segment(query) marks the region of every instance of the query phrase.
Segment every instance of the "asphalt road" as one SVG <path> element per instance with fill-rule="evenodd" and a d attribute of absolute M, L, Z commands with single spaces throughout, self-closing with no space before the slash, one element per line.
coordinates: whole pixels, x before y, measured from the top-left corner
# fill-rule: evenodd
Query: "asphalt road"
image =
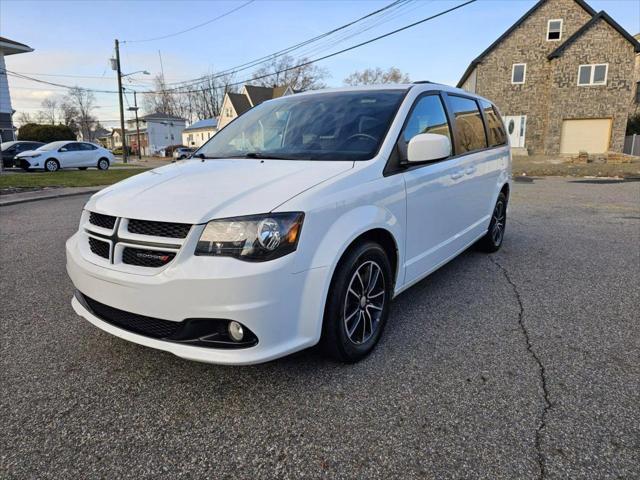
<path fill-rule="evenodd" d="M 640 478 L 640 183 L 593 183 L 548 178 L 515 185 L 504 248 L 492 256 L 469 251 L 399 297 L 394 305 L 387 331 L 374 354 L 356 366 L 328 362 L 313 349 L 269 364 L 249 367 L 223 367 L 193 363 L 109 336 L 75 315 L 70 306 L 72 287 L 65 273 L 64 242 L 77 227 L 84 196 L 0 208 L 1 325 L 0 478 L 484 478 L 488 479 L 583 478 Z"/>

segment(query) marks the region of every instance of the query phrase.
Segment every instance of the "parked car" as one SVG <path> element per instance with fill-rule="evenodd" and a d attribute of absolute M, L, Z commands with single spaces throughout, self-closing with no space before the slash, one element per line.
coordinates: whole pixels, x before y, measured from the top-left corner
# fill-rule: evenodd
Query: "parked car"
<path fill-rule="evenodd" d="M 190 157 L 194 151 L 194 149 L 187 147 L 179 147 L 174 150 L 172 155 L 175 161 L 176 160 L 180 160 L 185 159 Z"/>
<path fill-rule="evenodd" d="M 36 149 L 20 153 L 16 157 L 16 161 L 20 161 L 20 166 L 25 170 L 38 169 L 42 169 L 49 172 L 54 172 L 62 168 L 77 168 L 81 170 L 85 170 L 90 167 L 94 167 L 100 170 L 107 170 L 114 159 L 113 154 L 108 150 L 95 144 L 87 142 L 65 141 L 58 141 L 47 144 Z"/>
<path fill-rule="evenodd" d="M 45 144 L 41 142 L 31 141 L 11 141 L 7 142 L 0 143 L 0 150 L 4 168 L 10 168 L 15 166 L 15 158 L 17 154 L 27 151 L 36 149 Z"/>
<path fill-rule="evenodd" d="M 388 321 L 391 299 L 473 245 L 485 252 L 496 252 L 503 242 L 511 180 L 511 154 L 503 123 L 492 102 L 459 89 L 428 83 L 374 87 L 362 87 L 303 93 L 267 101 L 244 113 L 194 153 L 201 161 L 175 163 L 132 177 L 94 195 L 84 207 L 78 231 L 66 242 L 67 270 L 76 289 L 72 304 L 76 312 L 98 327 L 121 338 L 197 361 L 228 364 L 249 364 L 267 361 L 320 343 L 325 352 L 340 361 L 353 362 L 362 359 L 375 347 Z"/>

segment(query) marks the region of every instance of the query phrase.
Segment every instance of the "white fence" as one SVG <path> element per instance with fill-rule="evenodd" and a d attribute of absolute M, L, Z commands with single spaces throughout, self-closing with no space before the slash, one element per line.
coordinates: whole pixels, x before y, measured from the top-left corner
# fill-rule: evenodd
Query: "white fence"
<path fill-rule="evenodd" d="M 636 134 L 632 134 L 634 135 L 626 136 L 625 140 L 623 153 L 632 155 L 640 156 L 640 135 Z"/>

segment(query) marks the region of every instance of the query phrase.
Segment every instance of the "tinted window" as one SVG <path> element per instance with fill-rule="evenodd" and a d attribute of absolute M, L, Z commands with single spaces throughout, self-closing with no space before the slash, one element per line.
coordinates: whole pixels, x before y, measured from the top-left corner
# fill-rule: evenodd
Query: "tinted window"
<path fill-rule="evenodd" d="M 451 135 L 447 119 L 443 105 L 439 95 L 429 95 L 418 100 L 407 121 L 403 135 L 406 144 L 416 135 L 424 133 L 428 133 L 444 135 L 451 140 Z"/>
<path fill-rule="evenodd" d="M 489 145 L 490 146 L 506 145 L 507 139 L 504 128 L 503 123 L 493 105 L 489 102 L 485 100 L 480 100 L 480 104 L 483 110 L 487 125 Z"/>
<path fill-rule="evenodd" d="M 474 100 L 457 96 L 449 95 L 449 100 L 451 108 L 455 117 L 455 132 L 456 154 L 459 154 L 487 147 L 483 122 L 477 105 Z"/>
<path fill-rule="evenodd" d="M 97 148 L 97 147 L 91 144 L 86 143 L 83 143 L 79 144 L 81 150 L 96 150 Z"/>
<path fill-rule="evenodd" d="M 77 151 L 81 150 L 81 149 L 78 143 L 70 143 L 68 144 L 63 146 L 64 150 L 71 152 L 72 151 Z"/>
<path fill-rule="evenodd" d="M 197 153 L 206 157 L 223 158 L 270 158 L 324 160 L 365 160 L 373 157 L 381 144 L 400 103 L 404 97 L 405 90 L 379 90 L 375 91 L 341 92 L 293 95 L 262 103 L 243 114 L 210 139 Z"/>

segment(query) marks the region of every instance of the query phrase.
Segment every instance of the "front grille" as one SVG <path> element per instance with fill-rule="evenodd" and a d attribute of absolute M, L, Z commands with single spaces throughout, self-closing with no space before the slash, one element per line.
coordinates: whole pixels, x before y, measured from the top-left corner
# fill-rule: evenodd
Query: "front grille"
<path fill-rule="evenodd" d="M 89 242 L 90 250 L 95 254 L 106 259 L 109 259 L 109 243 L 96 239 L 92 237 L 89 237 Z"/>
<path fill-rule="evenodd" d="M 176 253 L 174 252 L 168 252 L 127 247 L 123 248 L 122 260 L 124 264 L 155 268 L 163 266 L 170 262 L 175 257 Z"/>
<path fill-rule="evenodd" d="M 99 227 L 111 230 L 114 228 L 116 217 L 97 213 L 95 212 L 90 212 L 90 217 L 89 219 L 90 223 Z"/>
<path fill-rule="evenodd" d="M 153 338 L 164 338 L 172 336 L 183 326 L 182 322 L 175 322 L 149 317 L 128 312 L 111 307 L 96 301 L 82 294 L 83 299 L 96 316 L 106 322 L 126 330 Z"/>
<path fill-rule="evenodd" d="M 135 234 L 175 238 L 186 238 L 186 237 L 192 225 L 189 224 L 153 221 L 138 220 L 132 219 L 128 223 L 128 231 Z"/>

